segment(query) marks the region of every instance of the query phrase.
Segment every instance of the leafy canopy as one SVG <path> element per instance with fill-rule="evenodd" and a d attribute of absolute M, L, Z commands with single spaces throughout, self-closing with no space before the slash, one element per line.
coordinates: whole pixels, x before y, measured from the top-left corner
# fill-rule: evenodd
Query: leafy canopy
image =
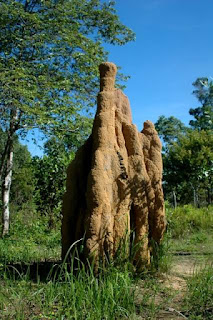
<path fill-rule="evenodd" d="M 213 142 L 213 136 L 211 132 L 202 130 L 200 133 L 198 130 L 189 130 L 186 134 L 179 137 L 178 141 L 172 143 L 169 147 L 168 153 L 166 159 L 165 168 L 166 172 L 172 180 L 177 182 L 182 180 L 186 180 L 189 182 L 197 183 L 202 180 L 203 181 L 208 178 L 213 174 L 213 148 L 212 150 Z"/>
<path fill-rule="evenodd" d="M 169 143 L 176 140 L 179 136 L 179 135 L 184 133 L 186 129 L 185 125 L 178 119 L 173 116 L 171 116 L 167 118 L 165 116 L 161 115 L 155 124 L 155 127 L 159 135 L 163 140 L 165 143 Z"/>
<path fill-rule="evenodd" d="M 43 214 L 48 213 L 50 219 L 54 216 L 56 218 L 61 210 L 63 195 L 65 191 L 66 171 L 68 165 L 74 157 L 74 152 L 63 142 L 59 142 L 56 138 L 51 138 L 45 143 L 44 148 L 44 154 L 43 158 L 33 157 L 32 161 L 35 179 L 36 180 L 35 195 L 34 199 L 38 210 Z"/>
<path fill-rule="evenodd" d="M 121 45 L 134 39 L 134 33 L 120 22 L 115 10 L 113 1 L 87 0 L 0 0 L 0 98 L 1 126 L 7 129 L 12 108 L 18 110 L 16 129 L 26 130 L 36 126 L 45 132 L 56 131 L 60 128 L 65 127 L 72 131 L 79 128 L 84 121 L 85 112 L 82 112 L 82 108 L 87 109 L 93 105 L 97 90 L 98 64 L 107 58 L 107 54 L 103 48 L 102 42 Z"/>

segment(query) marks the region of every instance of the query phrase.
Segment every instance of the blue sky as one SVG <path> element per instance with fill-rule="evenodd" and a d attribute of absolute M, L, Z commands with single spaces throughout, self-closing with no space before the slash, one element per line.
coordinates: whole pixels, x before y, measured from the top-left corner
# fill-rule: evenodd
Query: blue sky
<path fill-rule="evenodd" d="M 160 115 L 170 116 L 173 115 L 188 124 L 190 117 L 188 113 L 189 108 L 198 106 L 198 102 L 192 94 L 193 88 L 192 84 L 197 77 L 208 76 L 213 76 L 213 0 L 116 0 L 116 6 L 117 12 L 122 22 L 136 32 L 136 41 L 125 46 L 121 47 L 106 46 L 110 52 L 109 60 L 121 66 L 124 73 L 128 74 L 132 77 L 128 82 L 125 92 L 129 97 L 134 121 L 141 130 L 142 124 L 147 118 L 155 123 Z"/>
<path fill-rule="evenodd" d="M 213 76 L 213 0 L 116 0 L 116 6 L 117 12 L 122 22 L 133 30 L 136 34 L 136 41 L 120 47 L 116 46 L 106 45 L 106 49 L 110 52 L 109 56 L 109 60 L 122 67 L 122 71 L 126 74 L 130 75 L 131 79 L 127 83 L 127 87 L 125 91 L 129 98 L 132 110 L 133 121 L 141 131 L 144 120 L 149 120 L 156 122 L 160 115 L 171 116 L 175 116 L 188 125 L 190 118 L 188 112 L 190 108 L 198 106 L 198 102 L 192 94 L 193 88 L 192 84 L 198 77 L 207 76 Z M 41 152 L 37 147 L 30 144 L 28 149 L 34 154 L 41 154 Z"/>

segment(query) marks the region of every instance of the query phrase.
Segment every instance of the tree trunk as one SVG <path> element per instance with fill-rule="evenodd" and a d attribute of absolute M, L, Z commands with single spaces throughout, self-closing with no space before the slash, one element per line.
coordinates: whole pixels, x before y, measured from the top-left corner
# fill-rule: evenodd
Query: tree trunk
<path fill-rule="evenodd" d="M 175 210 L 177 207 L 177 203 L 176 194 L 174 190 L 172 194 L 173 196 L 173 201 Z"/>
<path fill-rule="evenodd" d="M 212 194 L 213 196 L 212 190 L 213 192 L 212 183 L 212 177 L 211 172 L 208 177 L 207 184 L 207 204 L 208 206 L 212 204 Z"/>
<path fill-rule="evenodd" d="M 13 144 L 13 140 L 15 132 L 19 129 L 19 123 L 21 118 L 21 114 L 19 110 L 15 108 L 12 108 L 10 112 L 10 126 L 8 131 L 7 140 L 6 144 L 5 145 L 4 150 L 1 157 L 0 166 L 0 184 L 3 179 L 4 179 L 6 163 L 7 163 L 9 151 L 11 144 L 12 142 Z"/>
<path fill-rule="evenodd" d="M 198 205 L 197 201 L 198 199 L 197 198 L 197 194 L 195 189 L 193 186 L 193 197 L 194 207 L 197 207 L 197 203 Z"/>
<path fill-rule="evenodd" d="M 207 205 L 211 205 L 212 201 L 211 187 L 208 187 L 207 190 Z"/>
<path fill-rule="evenodd" d="M 7 141 L 5 146 L 4 151 L 1 157 L 0 172 L 0 184 L 3 179 L 5 169 L 6 165 L 6 163 L 8 152 L 9 146 L 11 142 L 11 138 L 12 138 L 10 134 L 10 132 L 8 132 L 8 136 Z"/>
<path fill-rule="evenodd" d="M 2 237 L 9 233 L 9 223 L 10 215 L 9 208 L 10 190 L 12 177 L 13 161 L 13 141 L 16 130 L 18 130 L 18 118 L 19 110 L 14 108 L 12 110 L 11 108 L 10 119 L 10 127 L 8 131 L 8 135 L 7 142 L 5 146 L 5 149 L 2 158 L 0 171 L 1 175 L 0 178 L 3 180 L 2 185 Z"/>
<path fill-rule="evenodd" d="M 8 149 L 7 161 L 5 177 L 2 186 L 2 204 L 3 208 L 2 217 L 2 237 L 9 233 L 9 225 L 10 215 L 9 208 L 10 190 L 12 177 L 13 157 L 13 142 L 12 139 Z"/>

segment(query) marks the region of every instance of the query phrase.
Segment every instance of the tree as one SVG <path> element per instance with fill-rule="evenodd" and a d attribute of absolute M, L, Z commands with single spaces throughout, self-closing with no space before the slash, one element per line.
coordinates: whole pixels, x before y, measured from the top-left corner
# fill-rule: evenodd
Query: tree
<path fill-rule="evenodd" d="M 189 111 L 189 112 L 195 119 L 190 121 L 190 125 L 195 129 L 202 130 L 212 130 L 213 128 L 213 82 L 208 80 L 208 78 L 198 78 L 193 84 L 196 89 L 192 93 L 197 97 L 199 102 L 203 105 L 201 106 L 193 109 L 192 107 Z"/>
<path fill-rule="evenodd" d="M 12 177 L 11 194 L 11 203 L 15 209 L 22 209 L 29 205 L 32 210 L 33 204 L 34 183 L 34 179 L 33 172 L 31 162 L 31 155 L 26 146 L 21 145 L 18 140 L 18 136 L 14 136 L 14 153 L 15 157 L 14 162 L 14 173 Z M 6 133 L 0 129 L 0 154 L 2 154 L 6 138 Z M 7 224 L 7 220 L 3 219 L 3 223 Z M 0 185 L 1 193 L 3 191 Z M 1 199 L 0 202 L 1 204 Z"/>
<path fill-rule="evenodd" d="M 164 171 L 165 189 L 167 193 L 175 190 L 177 193 L 180 201 L 185 202 L 193 201 L 195 205 L 198 205 L 201 201 L 210 204 L 212 199 L 213 179 L 213 136 L 211 132 L 203 130 L 199 132 L 198 130 L 190 130 L 185 135 L 179 136 L 178 140 L 170 144 L 166 155 L 164 158 Z M 198 198 L 200 195 L 200 201 Z"/>
<path fill-rule="evenodd" d="M 34 201 L 33 197 L 35 190 L 35 181 L 33 172 L 32 159 L 31 155 L 26 146 L 20 144 L 17 137 L 14 144 L 14 163 L 13 168 L 14 168 L 12 177 L 11 190 L 11 202 L 16 210 L 20 210 L 24 208 L 29 207 L 31 211 L 34 206 Z"/>
<path fill-rule="evenodd" d="M 67 168 L 74 156 L 74 152 L 76 148 L 76 144 L 78 145 L 79 141 L 75 141 L 75 140 L 67 142 L 66 140 L 62 142 L 57 140 L 56 138 L 51 138 L 45 143 L 44 148 L 44 156 L 41 158 L 37 157 L 33 157 L 33 161 L 34 175 L 36 181 L 35 186 L 35 200 L 37 208 L 41 215 L 47 215 L 50 227 L 54 227 L 54 222 L 58 219 L 60 215 L 63 195 L 65 191 L 66 173 Z"/>
<path fill-rule="evenodd" d="M 164 146 L 163 160 L 164 164 L 164 191 L 167 198 L 172 193 L 175 200 L 177 199 L 181 202 L 185 203 L 193 201 L 196 206 L 201 202 L 210 204 L 212 200 L 213 156 L 212 150 L 213 150 L 212 130 L 213 116 L 213 83 L 206 78 L 199 78 L 192 84 L 197 88 L 193 92 L 203 106 L 194 109 L 190 109 L 189 113 L 195 118 L 190 121 L 191 128 L 187 127 L 179 120 L 173 117 L 167 118 L 161 115 L 155 125 L 160 136 L 163 140 Z"/>
<path fill-rule="evenodd" d="M 187 130 L 185 125 L 178 119 L 173 116 L 171 116 L 167 118 L 165 116 L 161 115 L 155 124 L 155 127 L 161 139 L 163 139 L 163 142 L 166 144 L 170 143 L 178 139 L 179 135 L 184 133 Z"/>
<path fill-rule="evenodd" d="M 72 133 L 68 132 L 64 133 L 63 141 L 55 137 L 51 137 L 44 145 L 44 156 L 41 158 L 37 157 L 33 157 L 32 161 L 35 180 L 35 193 L 34 199 L 38 210 L 40 214 L 48 216 L 49 226 L 53 227 L 60 216 L 62 201 L 65 190 L 66 174 L 67 168 L 73 158 L 76 151 L 84 142 L 91 132 L 92 124 L 91 119 L 86 118 L 80 132 L 74 132 Z"/>
<path fill-rule="evenodd" d="M 113 1 L 88 0 L 0 0 L 0 40 L 1 44 L 0 53 L 0 108 L 1 118 L 0 123 L 1 127 L 7 134 L 7 138 L 4 151 L 1 158 L 0 178 L 3 182 L 3 217 L 9 221 L 9 199 L 13 162 L 13 141 L 15 133 L 24 135 L 26 131 L 36 127 L 40 129 L 46 134 L 57 134 L 62 136 L 65 131 L 73 132 L 78 131 L 84 121 L 85 110 L 94 105 L 97 88 L 98 64 L 107 58 L 107 54 L 103 48 L 103 41 L 113 44 L 122 45 L 135 38 L 133 32 L 122 24 L 116 14 Z M 3 235 L 9 232 L 9 222 L 7 226 L 3 231 Z"/>
<path fill-rule="evenodd" d="M 167 163 L 168 155 L 170 148 L 173 143 L 173 142 L 178 141 L 179 137 L 186 133 L 186 132 L 188 128 L 178 119 L 173 116 L 171 116 L 167 118 L 165 116 L 161 115 L 155 124 L 155 127 L 160 137 L 163 141 L 163 156 L 164 170 L 163 174 L 164 186 L 164 192 L 166 197 L 172 192 L 175 207 L 177 206 L 176 185 L 170 183 L 168 188 L 168 174 L 166 174 L 167 169 Z"/>

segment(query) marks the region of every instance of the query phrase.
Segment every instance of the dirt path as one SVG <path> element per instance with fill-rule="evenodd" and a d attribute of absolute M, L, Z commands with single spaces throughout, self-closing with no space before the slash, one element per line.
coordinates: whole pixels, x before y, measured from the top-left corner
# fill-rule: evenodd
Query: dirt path
<path fill-rule="evenodd" d="M 171 273 L 180 277 L 183 278 L 191 276 L 195 272 L 210 262 L 208 258 L 211 256 L 199 254 L 201 255 L 195 254 L 188 254 L 186 255 L 177 255 L 173 258 L 173 262 L 171 270 Z"/>
<path fill-rule="evenodd" d="M 170 272 L 167 274 L 163 275 L 164 279 L 162 279 L 162 284 L 173 292 L 174 296 L 168 304 L 167 310 L 160 310 L 159 314 L 156 319 L 176 319 L 174 320 L 183 319 L 188 319 L 182 312 L 182 308 L 181 308 L 184 296 L 186 292 L 187 286 L 186 281 L 187 277 L 191 276 L 195 269 L 195 264 L 191 256 L 178 256 L 173 262 Z"/>
<path fill-rule="evenodd" d="M 158 288 L 155 292 L 155 287 L 151 288 L 152 284 L 145 285 L 146 280 L 140 282 L 136 293 L 142 291 L 137 296 L 138 301 L 136 301 L 136 305 L 140 305 L 142 302 L 143 306 L 137 318 L 139 320 L 148 320 L 146 319 L 155 320 L 173 320 L 188 319 L 183 310 L 183 302 L 187 289 L 187 279 L 192 276 L 194 272 L 198 270 L 208 262 L 208 257 L 201 255 L 191 255 L 193 254 L 181 255 L 182 254 L 174 256 L 171 268 L 168 273 L 160 274 L 159 277 Z M 141 316 L 146 308 L 150 308 L 150 312 L 146 315 Z M 147 302 L 143 303 L 149 293 L 151 296 L 147 298 Z"/>
<path fill-rule="evenodd" d="M 181 254 L 174 257 L 171 269 L 169 273 L 164 275 L 162 281 L 163 285 L 167 288 L 172 290 L 174 293 L 174 297 L 168 305 L 167 310 L 161 310 L 158 317 L 155 319 L 187 319 L 183 312 L 181 312 L 183 300 L 186 293 L 187 287 L 187 279 L 193 275 L 197 271 L 208 263 L 208 257 L 203 255 L 194 255 L 192 254 L 182 255 Z"/>

